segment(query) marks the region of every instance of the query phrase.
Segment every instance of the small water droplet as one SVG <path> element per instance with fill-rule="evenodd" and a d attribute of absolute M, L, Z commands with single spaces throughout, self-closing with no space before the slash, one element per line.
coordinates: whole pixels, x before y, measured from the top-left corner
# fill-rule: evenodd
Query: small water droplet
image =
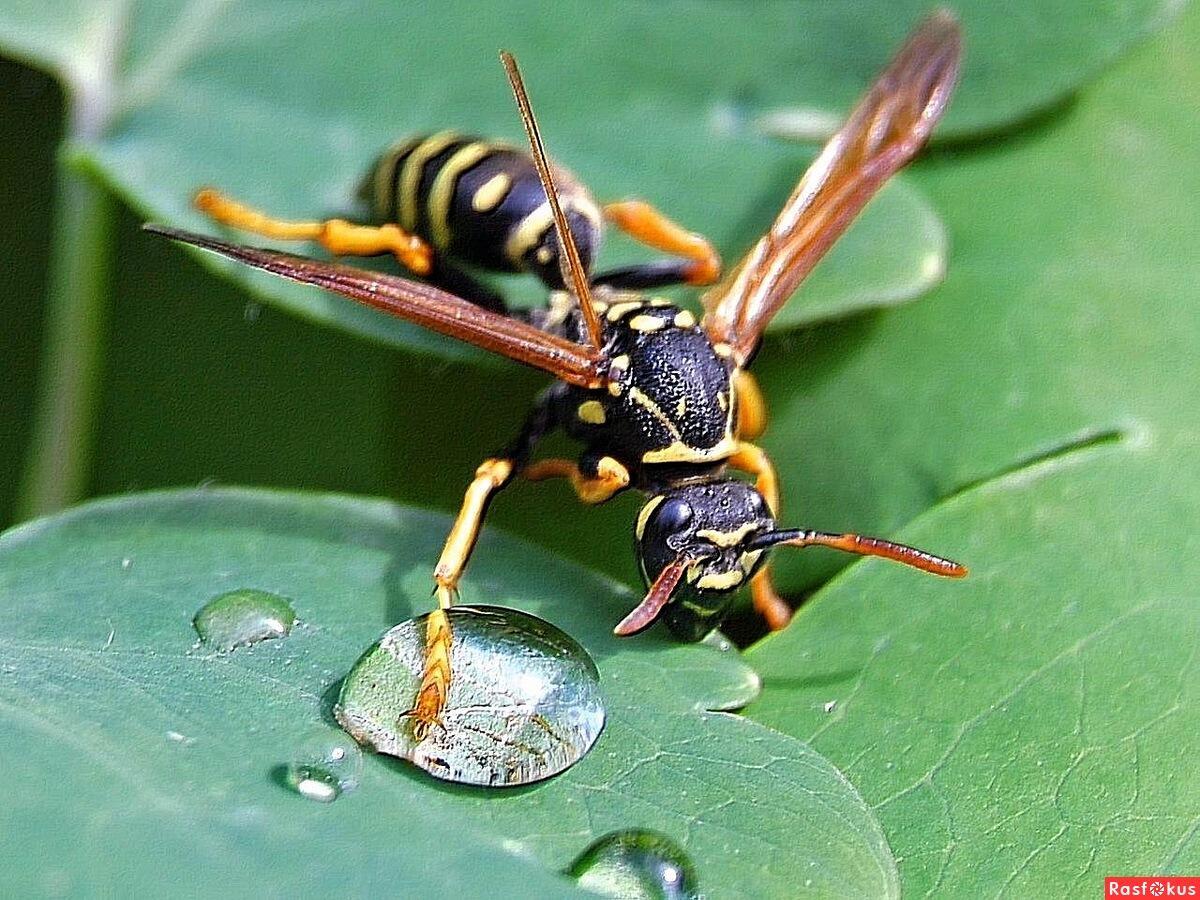
<path fill-rule="evenodd" d="M 288 786 L 302 796 L 320 802 L 330 802 L 358 786 L 362 769 L 362 753 L 358 746 L 344 733 L 323 729 L 302 741 L 291 761 L 284 768 L 284 780 Z"/>
<path fill-rule="evenodd" d="M 824 712 L 828 714 L 833 712 L 837 705 L 837 699 L 825 702 L 823 705 Z"/>
<path fill-rule="evenodd" d="M 130 557 L 126 557 L 121 560 L 121 566 L 122 570 L 127 572 L 131 570 L 133 566 L 133 561 Z"/>
<path fill-rule="evenodd" d="M 652 831 L 632 829 L 608 834 L 590 845 L 567 869 L 567 874 L 577 879 L 580 887 L 605 896 L 646 900 L 691 900 L 698 897 L 695 872 L 689 859 L 682 849 L 668 837 Z"/>
<path fill-rule="evenodd" d="M 394 626 L 360 658 L 343 682 L 335 714 L 340 724 L 359 742 L 381 752 L 409 760 L 438 778 L 469 784 L 495 786 L 526 784 L 555 775 L 577 762 L 591 748 L 603 728 L 605 716 L 596 667 L 584 649 L 568 635 L 547 622 L 517 610 L 488 606 L 459 606 L 449 610 L 452 640 L 450 655 L 451 680 L 440 724 L 417 741 L 412 718 L 405 715 L 413 708 L 423 674 L 428 614 Z"/>
<path fill-rule="evenodd" d="M 258 321 L 262 311 L 262 305 L 256 302 L 248 302 L 244 307 L 243 314 L 244 320 L 248 323 L 252 324 Z"/>
<path fill-rule="evenodd" d="M 224 651 L 270 639 L 283 637 L 289 634 L 295 622 L 295 614 L 289 602 L 281 596 L 254 589 L 241 589 L 220 595 L 212 599 L 196 614 L 193 624 L 202 642 L 220 651 Z"/>
<path fill-rule="evenodd" d="M 169 730 L 164 734 L 168 741 L 185 746 L 189 746 L 194 743 L 194 739 L 187 736 L 177 731 Z"/>

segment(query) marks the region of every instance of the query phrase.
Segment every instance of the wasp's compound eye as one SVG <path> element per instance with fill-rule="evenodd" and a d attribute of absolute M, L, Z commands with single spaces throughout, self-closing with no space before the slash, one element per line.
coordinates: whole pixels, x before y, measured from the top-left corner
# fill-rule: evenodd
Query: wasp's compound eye
<path fill-rule="evenodd" d="M 677 499 L 668 499 L 661 506 L 654 517 L 653 526 L 655 530 L 665 535 L 676 534 L 686 530 L 692 522 L 694 515 L 691 505 L 685 501 Z"/>

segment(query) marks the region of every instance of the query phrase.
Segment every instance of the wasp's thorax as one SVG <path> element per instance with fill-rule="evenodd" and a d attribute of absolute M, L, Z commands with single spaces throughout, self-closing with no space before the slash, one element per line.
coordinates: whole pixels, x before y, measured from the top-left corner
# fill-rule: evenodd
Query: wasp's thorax
<path fill-rule="evenodd" d="M 684 573 L 660 617 L 679 638 L 698 641 L 721 622 L 737 589 L 747 582 L 762 562 L 764 551 L 751 546 L 755 537 L 772 531 L 775 523 L 761 495 L 748 483 L 732 479 L 720 479 L 670 488 L 649 500 L 639 513 L 636 523 L 636 549 L 646 585 L 652 585 L 665 568 L 679 560 L 685 561 Z"/>
<path fill-rule="evenodd" d="M 597 291 L 598 305 L 607 338 L 606 353 L 611 361 L 607 387 L 597 390 L 571 389 L 564 397 L 560 418 L 569 433 L 589 446 L 592 452 L 620 459 L 627 467 L 716 466 L 734 453 L 734 399 L 731 387 L 732 362 L 718 353 L 692 313 L 665 300 L 627 292 Z"/>

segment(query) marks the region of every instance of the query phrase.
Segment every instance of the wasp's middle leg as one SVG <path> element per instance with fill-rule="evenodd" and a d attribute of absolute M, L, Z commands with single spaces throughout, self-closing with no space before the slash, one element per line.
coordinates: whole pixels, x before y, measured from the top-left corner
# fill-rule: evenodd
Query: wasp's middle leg
<path fill-rule="evenodd" d="M 678 225 L 650 204 L 638 199 L 607 204 L 604 211 L 605 218 L 634 239 L 655 249 L 672 254 L 680 258 L 653 261 L 600 274 L 593 278 L 593 283 L 626 289 L 646 289 L 684 283 L 696 286 L 712 284 L 719 278 L 721 266 L 720 256 L 707 239 Z"/>

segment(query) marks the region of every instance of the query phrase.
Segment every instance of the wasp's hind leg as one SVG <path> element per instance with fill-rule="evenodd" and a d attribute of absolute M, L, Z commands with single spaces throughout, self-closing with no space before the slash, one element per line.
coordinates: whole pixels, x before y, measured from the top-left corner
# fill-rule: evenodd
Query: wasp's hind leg
<path fill-rule="evenodd" d="M 434 571 L 435 592 L 439 606 L 427 619 L 424 672 L 413 707 L 405 715 L 413 720 L 413 735 L 422 741 L 439 722 L 447 701 L 452 678 L 451 654 L 453 634 L 447 611 L 456 602 L 459 583 L 475 546 L 487 510 L 494 495 L 507 484 L 525 463 L 537 442 L 554 427 L 553 402 L 560 387 L 556 385 L 545 392 L 527 418 L 517 437 L 505 450 L 481 464 L 466 491 L 463 502 Z"/>
<path fill-rule="evenodd" d="M 593 284 L 602 284 L 624 289 L 647 289 L 682 283 L 699 286 L 712 284 L 719 278 L 721 266 L 720 256 L 707 239 L 678 225 L 645 201 L 632 200 L 608 204 L 604 209 L 605 218 L 634 239 L 656 249 L 682 258 L 655 261 L 602 273 L 592 279 Z"/>
<path fill-rule="evenodd" d="M 728 459 L 728 465 L 737 470 L 747 472 L 755 477 L 755 487 L 763 497 L 774 516 L 778 516 L 779 506 L 778 482 L 774 467 L 766 453 L 758 446 L 745 441 L 740 441 L 736 452 Z M 793 614 L 792 608 L 776 591 L 772 583 L 769 563 L 763 565 L 751 580 L 752 601 L 755 609 L 763 616 L 771 630 L 780 630 L 788 624 Z"/>
<path fill-rule="evenodd" d="M 221 224 L 263 236 L 280 240 L 304 240 L 317 242 L 332 254 L 340 256 L 372 256 L 390 253 L 408 270 L 420 276 L 427 276 L 433 268 L 433 250 L 425 241 L 392 223 L 375 226 L 357 224 L 341 219 L 310 221 L 289 221 L 275 218 L 238 202 L 210 187 L 197 192 L 193 199 L 194 206 Z"/>

